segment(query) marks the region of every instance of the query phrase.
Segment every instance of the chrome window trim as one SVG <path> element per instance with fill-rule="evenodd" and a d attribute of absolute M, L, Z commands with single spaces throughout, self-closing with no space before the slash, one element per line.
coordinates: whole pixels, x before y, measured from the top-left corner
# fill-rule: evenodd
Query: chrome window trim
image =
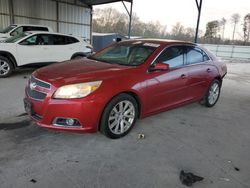
<path fill-rule="evenodd" d="M 203 49 L 198 46 L 194 44 L 195 45 L 191 44 L 173 44 L 166 46 L 154 59 L 150 64 L 150 66 L 154 64 L 155 63 L 156 63 L 157 58 L 168 48 L 175 46 L 179 46 L 188 47 L 186 46 L 192 47 L 196 47 L 206 54 L 208 56 L 209 60 L 203 61 L 199 63 L 195 63 L 198 64 L 203 64 L 209 62 L 211 62 L 211 58 Z M 170 68 L 170 70 L 173 69 L 181 67 L 183 67 L 191 65 L 196 65 L 194 64 L 187 64 L 187 62 L 185 62 L 186 60 L 186 53 L 184 53 L 184 60 L 183 64 L 184 63 L 182 66 L 174 67 L 175 68 Z"/>

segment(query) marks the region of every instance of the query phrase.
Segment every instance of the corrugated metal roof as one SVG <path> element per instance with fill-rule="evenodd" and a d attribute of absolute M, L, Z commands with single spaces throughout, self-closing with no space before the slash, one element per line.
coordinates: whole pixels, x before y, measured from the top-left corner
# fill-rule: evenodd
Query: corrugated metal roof
<path fill-rule="evenodd" d="M 119 2 L 123 0 L 79 0 L 82 2 L 87 5 L 91 5 L 89 6 L 96 5 L 105 4 L 110 3 Z M 131 2 L 134 0 L 124 0 L 123 1 Z"/>

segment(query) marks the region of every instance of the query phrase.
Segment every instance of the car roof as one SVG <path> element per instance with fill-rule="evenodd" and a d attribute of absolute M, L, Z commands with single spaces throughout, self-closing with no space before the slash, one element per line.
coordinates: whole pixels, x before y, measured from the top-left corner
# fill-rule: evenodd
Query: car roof
<path fill-rule="evenodd" d="M 27 24 L 12 24 L 10 25 L 17 26 L 29 26 L 40 27 L 44 27 L 51 28 L 49 26 L 41 25 Z"/>
<path fill-rule="evenodd" d="M 30 34 L 28 35 L 35 34 L 50 34 L 59 35 L 72 37 L 79 38 L 76 36 L 66 34 L 53 32 L 43 31 L 27 31 L 24 33 Z"/>
<path fill-rule="evenodd" d="M 135 42 L 151 43 L 153 43 L 163 45 L 179 44 L 192 45 L 196 45 L 195 43 L 184 41 L 177 40 L 163 39 L 133 39 L 131 40 L 126 40 L 124 41 L 128 41 L 132 43 Z"/>

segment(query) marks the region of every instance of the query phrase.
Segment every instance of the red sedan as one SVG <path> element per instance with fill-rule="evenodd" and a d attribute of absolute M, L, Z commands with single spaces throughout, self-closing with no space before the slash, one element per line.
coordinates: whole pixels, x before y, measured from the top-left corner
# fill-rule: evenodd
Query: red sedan
<path fill-rule="evenodd" d="M 119 138 L 124 136 L 131 130 L 135 123 L 137 118 L 141 118 L 179 106 L 189 103 L 203 100 L 206 107 L 211 107 L 215 105 L 220 95 L 220 91 L 222 84 L 222 80 L 227 71 L 226 65 L 218 61 L 215 56 L 201 46 L 191 43 L 176 41 L 154 40 L 132 40 L 117 43 L 101 51 L 90 57 L 52 65 L 39 69 L 32 74 L 26 88 L 26 95 L 24 101 L 25 108 L 32 118 L 39 126 L 59 130 L 81 132 L 94 132 L 99 130 L 107 136 L 111 138 Z"/>

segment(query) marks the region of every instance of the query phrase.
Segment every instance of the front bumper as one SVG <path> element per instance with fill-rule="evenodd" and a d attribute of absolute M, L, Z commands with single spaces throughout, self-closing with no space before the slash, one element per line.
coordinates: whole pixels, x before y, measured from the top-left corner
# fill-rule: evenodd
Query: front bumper
<path fill-rule="evenodd" d="M 61 100 L 51 98 L 47 98 L 42 101 L 36 100 L 28 96 L 27 91 L 24 101 L 27 107 L 27 100 L 30 105 L 31 110 L 26 107 L 27 114 L 29 114 L 33 121 L 35 121 L 37 125 L 47 128 L 52 129 L 63 131 L 80 132 L 96 132 L 98 129 L 99 122 L 102 112 L 104 108 L 105 104 L 102 98 L 98 98 L 94 100 L 87 97 L 83 99 Z M 79 120 L 80 126 L 75 127 L 69 126 L 59 126 L 55 124 L 55 118 L 70 118 Z"/>

